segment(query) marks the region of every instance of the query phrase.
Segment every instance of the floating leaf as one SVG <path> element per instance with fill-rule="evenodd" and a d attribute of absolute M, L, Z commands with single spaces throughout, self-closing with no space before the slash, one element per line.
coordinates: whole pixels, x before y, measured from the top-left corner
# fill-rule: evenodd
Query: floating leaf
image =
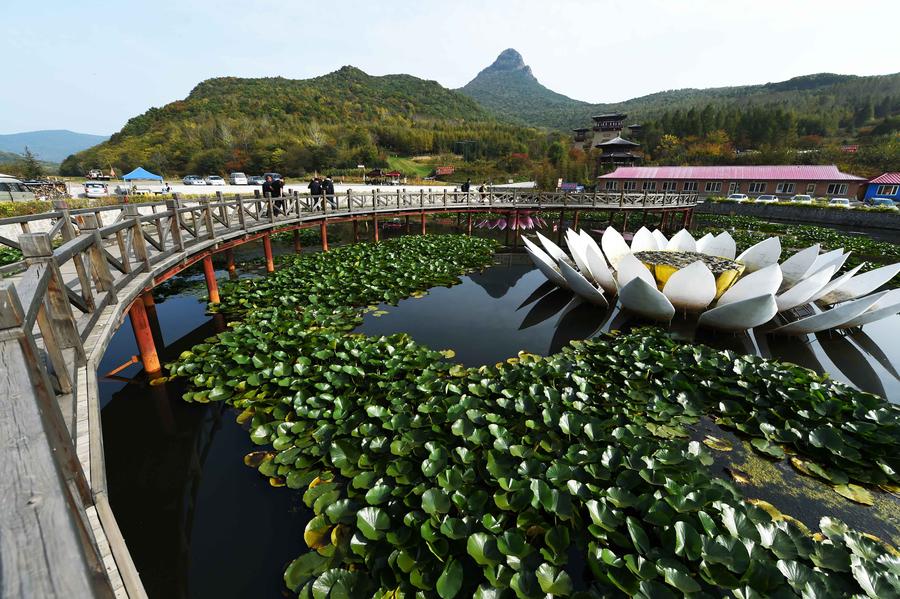
<path fill-rule="evenodd" d="M 733 445 L 727 440 L 716 437 L 708 435 L 704 438 L 703 443 L 714 450 L 727 452 L 733 450 Z"/>
<path fill-rule="evenodd" d="M 856 503 L 869 506 L 874 505 L 874 500 L 870 492 L 863 487 L 851 483 L 849 484 L 837 485 L 833 487 L 836 492 L 842 496 Z"/>

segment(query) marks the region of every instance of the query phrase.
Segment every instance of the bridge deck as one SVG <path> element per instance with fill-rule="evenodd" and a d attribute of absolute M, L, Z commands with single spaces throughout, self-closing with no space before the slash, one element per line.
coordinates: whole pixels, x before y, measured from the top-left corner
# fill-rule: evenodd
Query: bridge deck
<path fill-rule="evenodd" d="M 376 192 L 345 194 L 319 207 L 313 197 L 296 195 L 285 199 L 287 214 L 276 215 L 272 198 L 218 198 L 187 202 L 176 200 L 69 211 L 62 202 L 50 213 L 0 220 L 0 226 L 14 224 L 24 232 L 15 240 L 0 235 L 0 244 L 22 249 L 24 261 L 0 269 L 7 276 L 0 285 L 0 393 L 9 404 L 0 416 L 5 486 L 0 498 L 0 567 L 3 595 L 63 597 L 110 596 L 142 597 L 146 594 L 108 503 L 96 369 L 111 338 L 137 297 L 169 276 L 212 253 L 280 231 L 349 220 L 424 213 L 535 210 L 565 210 L 684 211 L 686 218 L 697 202 L 696 195 L 667 195 L 496 193 L 489 194 Z"/>

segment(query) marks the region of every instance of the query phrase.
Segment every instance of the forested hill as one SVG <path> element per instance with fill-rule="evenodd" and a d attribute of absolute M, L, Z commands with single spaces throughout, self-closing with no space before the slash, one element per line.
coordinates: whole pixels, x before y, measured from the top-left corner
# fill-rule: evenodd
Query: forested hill
<path fill-rule="evenodd" d="M 672 119 L 676 112 L 701 111 L 709 107 L 717 111 L 728 110 L 740 111 L 750 108 L 777 109 L 793 112 L 797 119 L 811 118 L 822 123 L 823 134 L 833 134 L 853 126 L 853 122 L 876 117 L 878 111 L 883 118 L 900 109 L 900 74 L 864 77 L 823 73 L 798 77 L 783 82 L 718 88 L 669 90 L 618 102 L 592 104 L 569 98 L 545 88 L 525 64 L 519 52 L 509 49 L 504 51 L 492 65 L 482 71 L 460 91 L 495 113 L 527 125 L 563 130 L 591 125 L 590 115 L 621 110 L 635 121 L 661 120 L 667 112 Z M 615 81 L 610 81 L 610 90 L 615 89 Z"/>
<path fill-rule="evenodd" d="M 478 139 L 477 154 L 488 158 L 505 156 L 512 152 L 542 151 L 546 135 L 534 129 L 503 123 L 471 98 L 432 82 L 407 75 L 371 76 L 353 67 L 345 67 L 327 75 L 305 80 L 278 78 L 216 78 L 199 83 L 186 98 L 134 117 L 105 143 L 66 159 L 61 172 L 79 174 L 93 167 L 129 169 L 139 165 L 169 173 L 282 170 L 296 172 L 333 168 L 353 168 L 358 164 L 377 166 L 387 153 L 406 155 L 450 152 L 459 141 Z"/>

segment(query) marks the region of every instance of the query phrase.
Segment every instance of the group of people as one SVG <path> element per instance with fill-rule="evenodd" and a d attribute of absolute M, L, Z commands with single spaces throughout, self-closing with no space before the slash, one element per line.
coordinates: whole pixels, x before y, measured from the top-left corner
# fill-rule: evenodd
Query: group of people
<path fill-rule="evenodd" d="M 322 197 L 327 199 L 332 209 L 337 208 L 337 204 L 333 179 L 329 175 L 323 179 L 317 176 L 312 179 L 308 185 L 311 197 L 313 195 L 312 209 L 322 209 Z M 272 175 L 267 175 L 262 186 L 262 192 L 265 197 L 270 197 L 274 199 L 274 206 L 275 214 L 278 215 L 285 212 L 285 206 L 282 191 L 284 187 L 284 179 L 273 179 Z"/>
<path fill-rule="evenodd" d="M 313 209 L 320 209 L 322 206 L 322 195 L 327 199 L 332 209 L 337 208 L 337 203 L 335 194 L 334 183 L 330 175 L 321 180 L 317 175 L 310 181 L 308 188 L 313 199 Z"/>
<path fill-rule="evenodd" d="M 460 191 L 464 193 L 470 193 L 472 185 L 470 177 L 467 181 L 460 186 Z M 482 200 L 487 196 L 487 190 L 486 183 L 483 182 L 478 188 L 477 191 L 479 195 Z"/>

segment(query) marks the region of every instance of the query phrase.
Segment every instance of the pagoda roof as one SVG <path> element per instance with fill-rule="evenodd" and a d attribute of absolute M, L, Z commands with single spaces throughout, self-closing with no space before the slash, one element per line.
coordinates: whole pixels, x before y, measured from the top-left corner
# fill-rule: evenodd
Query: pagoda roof
<path fill-rule="evenodd" d="M 618 136 L 602 143 L 596 144 L 595 148 L 596 147 L 623 146 L 639 147 L 640 144 L 625 139 L 620 136 Z"/>

